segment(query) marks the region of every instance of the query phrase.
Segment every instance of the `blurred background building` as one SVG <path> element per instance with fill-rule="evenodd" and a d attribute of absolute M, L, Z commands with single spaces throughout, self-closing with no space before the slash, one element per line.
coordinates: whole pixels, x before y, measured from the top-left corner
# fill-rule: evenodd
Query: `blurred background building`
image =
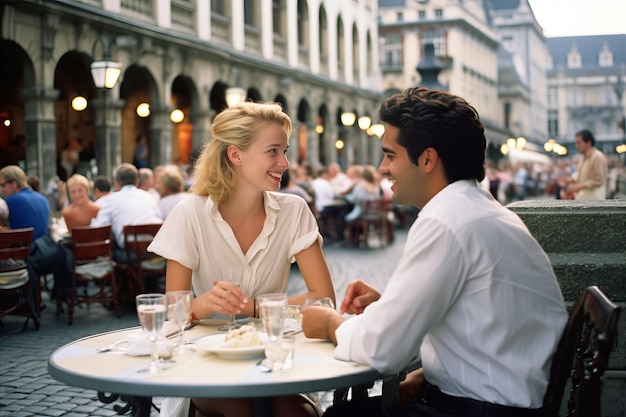
<path fill-rule="evenodd" d="M 373 0 L 328 1 L 324 0 L 92 0 L 6 0 L 1 2 L 0 77 L 0 110 L 3 124 L 0 128 L 1 165 L 22 162 L 27 172 L 39 175 L 43 182 L 56 175 L 63 147 L 77 146 L 85 156 L 79 170 L 108 175 L 119 162 L 132 162 L 136 139 L 147 134 L 150 166 L 168 163 L 188 164 L 207 138 L 212 118 L 232 100 L 279 101 L 295 123 L 289 150 L 291 160 L 316 165 L 339 161 L 345 165 L 353 163 L 378 163 L 381 153 L 378 139 L 365 133 L 381 99 L 378 47 L 377 2 Z M 96 85 L 105 78 L 91 72 L 107 68 L 120 76 L 107 87 Z"/>
<path fill-rule="evenodd" d="M 466 98 L 477 108 L 486 127 L 488 158 L 497 161 L 507 149 L 554 155 L 554 148 L 574 153 L 574 133 L 584 127 L 593 131 L 603 152 L 614 155 L 617 146 L 626 142 L 623 122 L 626 111 L 626 34 L 617 35 L 546 38 L 526 0 L 50 0 L 3 0 L 0 4 L 0 166 L 18 162 L 30 173 L 39 175 L 44 183 L 59 172 L 64 147 L 80 148 L 79 173 L 108 175 L 119 162 L 132 162 L 136 141 L 143 135 L 148 137 L 149 166 L 170 163 L 188 165 L 208 137 L 212 118 L 234 100 L 279 101 L 295 123 L 289 150 L 289 160 L 314 166 L 338 161 L 341 165 L 379 163 L 381 126 L 376 124 L 376 112 L 381 99 L 408 86 L 421 85 L 445 89 Z M 106 69 L 119 74 L 107 88 L 98 72 Z M 551 152 L 543 151 L 548 141 Z"/>

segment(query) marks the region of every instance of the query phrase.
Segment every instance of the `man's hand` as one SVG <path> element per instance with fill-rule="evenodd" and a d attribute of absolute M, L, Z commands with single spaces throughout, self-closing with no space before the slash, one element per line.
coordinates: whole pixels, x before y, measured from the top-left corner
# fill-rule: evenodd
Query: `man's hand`
<path fill-rule="evenodd" d="M 309 338 L 327 339 L 332 341 L 336 345 L 337 343 L 335 331 L 343 321 L 343 319 L 337 311 L 331 308 L 322 306 L 308 306 L 302 310 L 302 326 L 305 336 Z"/>
<path fill-rule="evenodd" d="M 376 290 L 374 288 L 359 280 L 355 280 L 348 285 L 344 299 L 340 307 L 340 313 L 361 314 L 368 305 L 380 298 L 381 294 Z"/>
<path fill-rule="evenodd" d="M 399 397 L 401 403 L 406 407 L 411 403 L 423 398 L 424 392 L 426 385 L 426 380 L 423 374 L 423 369 L 420 368 L 407 374 L 405 380 L 401 381 L 399 387 Z"/>

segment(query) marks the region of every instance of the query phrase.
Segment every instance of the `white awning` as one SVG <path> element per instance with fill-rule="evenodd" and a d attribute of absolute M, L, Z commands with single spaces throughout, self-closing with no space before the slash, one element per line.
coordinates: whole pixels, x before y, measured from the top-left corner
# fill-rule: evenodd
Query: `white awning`
<path fill-rule="evenodd" d="M 508 156 L 510 160 L 514 163 L 519 162 L 530 162 L 542 164 L 551 164 L 551 159 L 547 155 L 537 152 L 528 150 L 524 150 L 513 148 L 514 149 L 509 149 Z"/>

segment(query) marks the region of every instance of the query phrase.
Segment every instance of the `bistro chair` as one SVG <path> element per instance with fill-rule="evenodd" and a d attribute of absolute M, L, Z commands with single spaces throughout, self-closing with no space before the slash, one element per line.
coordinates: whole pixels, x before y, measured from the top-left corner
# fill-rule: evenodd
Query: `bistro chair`
<path fill-rule="evenodd" d="M 68 311 L 68 324 L 72 325 L 74 308 L 83 304 L 88 304 L 94 302 L 101 302 L 104 308 L 108 308 L 112 304 L 118 318 L 121 316 L 114 272 L 114 265 L 111 254 L 111 225 L 99 227 L 72 227 L 72 252 L 73 256 L 72 269 L 72 285 L 70 291 Z M 98 283 L 98 293 L 90 292 L 90 282 Z"/>
<path fill-rule="evenodd" d="M 381 245 L 391 242 L 390 231 L 386 209 L 387 205 L 383 199 L 377 199 L 375 200 L 365 200 L 357 203 L 361 205 L 361 215 L 356 219 L 346 223 L 346 232 L 349 245 L 354 245 L 368 247 L 371 233 Z"/>
<path fill-rule="evenodd" d="M 620 308 L 610 301 L 597 286 L 590 286 L 585 289 L 570 312 L 568 321 L 553 359 L 548 387 L 543 402 L 543 417 L 558 417 L 566 384 L 571 378 L 571 386 L 566 410 L 568 417 L 601 417 L 602 377 L 607 367 L 610 354 L 615 345 Z"/>
<path fill-rule="evenodd" d="M 26 329 L 29 319 L 33 320 L 35 329 L 39 329 L 40 325 L 38 311 L 36 305 L 39 291 L 37 278 L 29 265 L 29 257 L 30 245 L 34 227 L 18 229 L 9 229 L 0 231 L 0 319 L 7 315 L 17 315 L 26 317 L 22 330 Z"/>
<path fill-rule="evenodd" d="M 146 283 L 153 284 L 158 287 L 158 279 L 165 276 L 165 273 L 167 260 L 147 250 L 148 247 L 161 227 L 161 223 L 130 225 L 124 226 L 124 240 L 125 248 L 129 262 L 126 266 L 126 275 L 130 294 L 134 300 L 134 295 L 146 292 Z M 149 281 L 154 279 L 154 283 Z"/>

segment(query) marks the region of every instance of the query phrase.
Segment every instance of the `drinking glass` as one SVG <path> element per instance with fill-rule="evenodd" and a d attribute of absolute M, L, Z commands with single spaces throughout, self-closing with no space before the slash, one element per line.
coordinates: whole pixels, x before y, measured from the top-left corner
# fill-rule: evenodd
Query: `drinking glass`
<path fill-rule="evenodd" d="M 237 267 L 227 267 L 222 273 L 221 281 L 225 281 L 240 289 L 242 277 L 243 272 L 243 268 Z M 228 331 L 239 328 L 240 326 L 235 320 L 235 315 L 231 314 L 227 323 L 222 326 L 218 327 L 217 330 L 224 331 Z"/>
<path fill-rule="evenodd" d="M 188 322 L 192 310 L 193 292 L 191 291 L 180 290 L 182 291 L 174 291 L 166 292 L 167 304 L 167 319 L 179 328 L 178 339 L 177 345 L 174 351 L 177 354 L 184 354 L 194 351 L 186 347 L 183 342 L 183 336 L 185 327 Z"/>
<path fill-rule="evenodd" d="M 259 308 L 260 318 L 263 324 L 266 333 L 267 333 L 269 340 L 276 340 L 282 336 L 284 325 L 284 318 L 283 311 L 287 303 L 287 295 L 283 293 L 271 293 L 258 296 L 257 300 Z"/>
<path fill-rule="evenodd" d="M 282 336 L 274 340 L 268 340 L 265 344 L 265 354 L 270 363 L 271 371 L 276 372 L 285 371 L 293 367 L 293 362 L 295 342 L 295 338 L 292 336 Z"/>
<path fill-rule="evenodd" d="M 144 331 L 148 334 L 151 345 L 151 364 L 142 371 L 153 373 L 157 373 L 162 370 L 157 349 L 157 337 L 159 336 L 167 315 L 167 300 L 165 294 L 141 294 L 136 297 L 136 303 L 139 319 Z"/>
<path fill-rule="evenodd" d="M 334 304 L 331 298 L 329 297 L 325 297 L 321 298 L 306 298 L 302 306 L 303 309 L 308 306 L 322 306 L 329 307 L 333 309 L 335 308 Z"/>

